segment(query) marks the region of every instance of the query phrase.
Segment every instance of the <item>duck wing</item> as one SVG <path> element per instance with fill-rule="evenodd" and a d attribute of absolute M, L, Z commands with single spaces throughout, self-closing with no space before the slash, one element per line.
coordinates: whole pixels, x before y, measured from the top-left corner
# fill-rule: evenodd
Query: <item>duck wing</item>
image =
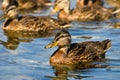
<path fill-rule="evenodd" d="M 119 8 L 117 11 L 115 8 L 107 8 L 99 6 L 86 6 L 84 7 L 83 7 L 79 9 L 74 9 L 72 12 L 72 16 L 76 16 L 76 19 L 79 21 L 96 21 L 97 20 L 98 21 L 107 20 L 113 17 L 115 17 L 114 13 L 115 14 L 118 14 L 116 13 L 120 12 Z"/>
<path fill-rule="evenodd" d="M 17 27 L 21 28 L 23 31 L 24 29 L 30 31 L 28 30 L 33 31 L 31 30 L 36 31 L 38 31 L 43 30 L 41 31 L 51 30 L 65 28 L 69 26 L 64 26 L 69 24 L 67 23 L 62 23 L 59 21 L 55 19 L 51 18 L 47 16 L 37 16 L 39 17 L 33 16 L 23 16 L 20 20 L 19 18 L 18 26 Z"/>
<path fill-rule="evenodd" d="M 105 40 L 101 42 L 97 41 L 91 41 L 79 43 L 75 43 L 71 44 L 71 46 L 69 50 L 68 51 L 68 57 L 72 59 L 72 61 L 81 62 L 87 62 L 102 58 L 103 57 L 105 56 L 105 52 L 111 47 L 111 41 L 109 40 Z"/>

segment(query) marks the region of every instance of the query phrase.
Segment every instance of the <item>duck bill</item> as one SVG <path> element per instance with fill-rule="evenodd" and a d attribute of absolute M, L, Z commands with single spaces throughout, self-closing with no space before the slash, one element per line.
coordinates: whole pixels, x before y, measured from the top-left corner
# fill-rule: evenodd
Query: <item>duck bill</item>
<path fill-rule="evenodd" d="M 58 45 L 57 42 L 53 42 L 49 43 L 49 44 L 44 47 L 46 48 L 50 48 L 54 47 Z"/>
<path fill-rule="evenodd" d="M 50 14 L 50 16 L 51 16 L 58 12 L 60 9 L 59 7 L 55 7 L 55 9 L 54 7 Z"/>

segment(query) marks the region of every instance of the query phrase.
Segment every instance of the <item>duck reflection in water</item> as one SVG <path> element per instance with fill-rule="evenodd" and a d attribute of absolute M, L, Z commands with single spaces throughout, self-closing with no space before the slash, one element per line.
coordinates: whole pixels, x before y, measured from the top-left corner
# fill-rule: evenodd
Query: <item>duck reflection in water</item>
<path fill-rule="evenodd" d="M 8 30 L 4 30 L 4 33 L 6 36 L 15 37 L 28 39 L 39 38 L 44 37 L 48 37 L 52 36 L 57 32 L 53 31 L 41 31 L 37 32 L 27 31 L 14 31 Z"/>
<path fill-rule="evenodd" d="M 21 43 L 19 42 L 31 42 L 33 40 L 27 39 L 20 39 L 17 37 L 11 37 L 7 36 L 7 41 L 4 41 L 0 40 L 0 44 L 4 46 L 6 49 L 15 50 L 17 49 L 19 44 Z"/>
<path fill-rule="evenodd" d="M 51 78 L 53 80 L 69 80 L 69 78 L 76 79 L 80 79 L 78 80 L 85 78 L 89 78 L 93 76 L 83 76 L 81 75 L 84 70 L 86 73 L 89 72 L 90 67 L 91 68 L 106 68 L 110 65 L 105 64 L 104 66 L 104 64 L 106 61 L 104 58 L 101 63 L 100 61 L 100 64 L 87 63 L 83 63 L 78 65 L 70 65 L 56 64 L 50 63 L 50 65 L 51 65 L 54 70 L 55 68 L 55 73 L 54 71 L 55 76 L 46 76 L 47 78 Z M 74 74 L 75 71 L 75 73 L 78 72 L 78 74 Z"/>
<path fill-rule="evenodd" d="M 33 32 L 35 33 L 31 32 L 27 32 L 15 31 L 4 30 L 4 34 L 7 38 L 7 41 L 4 41 L 0 40 L 0 44 L 4 46 L 6 49 L 15 50 L 17 49 L 19 44 L 21 43 L 19 42 L 32 42 L 34 38 L 40 38 L 45 37 L 49 37 L 55 34 L 56 33 L 52 31 L 44 32 L 40 31 L 42 32 L 35 32 L 37 33 Z"/>
<path fill-rule="evenodd" d="M 0 39 L 0 44 L 4 46 L 6 48 L 12 50 L 16 50 L 17 46 L 18 48 L 19 43 L 20 43 L 18 38 L 12 37 L 7 37 L 8 39 L 6 42 L 1 40 Z"/>

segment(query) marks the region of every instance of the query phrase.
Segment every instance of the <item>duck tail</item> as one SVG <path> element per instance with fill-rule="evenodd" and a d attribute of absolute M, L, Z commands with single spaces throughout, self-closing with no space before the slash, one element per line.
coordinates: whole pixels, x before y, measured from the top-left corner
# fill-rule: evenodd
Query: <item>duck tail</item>
<path fill-rule="evenodd" d="M 71 24 L 64 24 L 66 25 L 62 25 L 61 28 L 68 28 L 72 26 Z"/>
<path fill-rule="evenodd" d="M 71 22 L 67 21 L 66 22 L 59 20 L 58 19 L 60 27 L 60 28 L 64 29 L 62 28 L 70 28 L 72 26 Z"/>
<path fill-rule="evenodd" d="M 104 49 L 105 52 L 109 50 L 111 46 L 111 40 L 109 39 L 107 39 L 103 41 L 102 42 Z"/>
<path fill-rule="evenodd" d="M 45 6 L 53 6 L 55 4 L 51 2 L 48 3 L 45 3 Z"/>
<path fill-rule="evenodd" d="M 116 14 L 120 13 L 120 8 L 114 11 L 113 12 L 112 14 Z"/>

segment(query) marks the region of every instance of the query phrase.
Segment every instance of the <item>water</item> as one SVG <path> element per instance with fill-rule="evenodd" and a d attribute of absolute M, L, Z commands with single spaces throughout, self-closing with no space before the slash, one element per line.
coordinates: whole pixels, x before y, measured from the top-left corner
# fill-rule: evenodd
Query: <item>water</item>
<path fill-rule="evenodd" d="M 31 34 L 30 32 L 30 34 L 26 36 L 25 34 L 19 35 L 20 38 L 15 37 L 13 38 L 6 36 L 6 33 L 0 28 L 0 75 L 0 80 L 119 80 L 120 78 L 120 40 L 119 42 L 120 36 L 120 28 L 114 28 L 114 26 L 113 26 L 115 23 L 120 21 L 119 19 L 111 19 L 111 20 L 104 22 L 93 22 L 89 23 L 77 22 L 73 22 L 73 27 L 69 29 L 68 30 L 72 36 L 72 42 L 90 41 L 90 40 L 94 41 L 98 40 L 101 41 L 105 39 L 111 39 L 112 41 L 112 46 L 110 50 L 106 53 L 106 57 L 105 61 L 101 62 L 97 62 L 94 64 L 102 65 L 106 65 L 98 68 L 98 67 L 87 68 L 83 67 L 76 69 L 76 66 L 67 66 L 63 65 L 59 66 L 53 68 L 50 64 L 49 62 L 49 58 L 52 54 L 57 48 L 57 47 L 50 49 L 44 49 L 44 46 L 50 42 L 53 39 L 54 35 L 55 32 L 45 33 L 40 33 L 43 35 Z M 14 33 L 12 33 L 8 35 L 11 36 L 16 36 L 19 34 L 15 35 Z M 49 10 L 47 10 L 47 12 L 42 12 L 48 14 Z M 0 21 L 0 25 L 2 25 L 3 21 Z M 34 14 L 37 15 L 44 15 L 42 14 Z"/>

